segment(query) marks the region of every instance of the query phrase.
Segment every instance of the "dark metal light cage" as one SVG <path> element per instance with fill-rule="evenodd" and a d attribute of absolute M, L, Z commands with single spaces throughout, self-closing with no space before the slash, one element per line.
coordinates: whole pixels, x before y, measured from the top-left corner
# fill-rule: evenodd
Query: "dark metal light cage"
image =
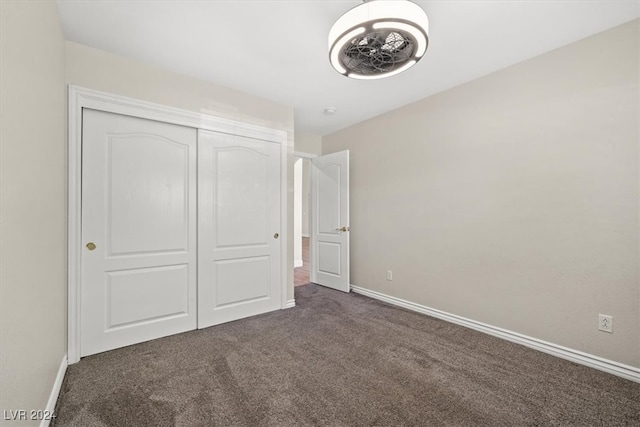
<path fill-rule="evenodd" d="M 349 42 L 345 44 L 340 53 L 340 61 L 347 70 L 362 75 L 374 75 L 390 72 L 402 66 L 413 58 L 416 42 L 411 35 L 402 31 L 385 29 L 386 30 L 374 30 L 354 38 Z"/>
<path fill-rule="evenodd" d="M 363 0 L 364 3 L 345 12 L 334 24 L 329 33 L 328 42 L 329 60 L 333 68 L 346 77 L 369 80 L 393 76 L 411 67 L 424 56 L 429 43 L 427 15 L 421 7 L 409 0 Z"/>

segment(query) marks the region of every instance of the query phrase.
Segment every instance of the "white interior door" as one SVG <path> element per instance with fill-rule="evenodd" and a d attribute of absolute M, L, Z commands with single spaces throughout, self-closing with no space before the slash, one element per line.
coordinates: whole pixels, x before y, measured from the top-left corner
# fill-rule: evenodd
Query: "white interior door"
<path fill-rule="evenodd" d="M 198 138 L 198 183 L 199 187 L 198 246 L 198 327 L 202 328 L 282 308 L 282 293 L 280 258 L 280 145 L 248 138 L 200 130 Z"/>
<path fill-rule="evenodd" d="M 349 263 L 349 150 L 312 158 L 311 221 L 311 282 L 346 292 L 350 291 Z"/>
<path fill-rule="evenodd" d="M 196 161 L 197 135 L 195 129 L 127 116 L 85 109 L 83 115 L 82 164 L 82 235 L 83 239 L 81 285 L 81 335 L 80 354 L 84 356 L 196 328 Z"/>

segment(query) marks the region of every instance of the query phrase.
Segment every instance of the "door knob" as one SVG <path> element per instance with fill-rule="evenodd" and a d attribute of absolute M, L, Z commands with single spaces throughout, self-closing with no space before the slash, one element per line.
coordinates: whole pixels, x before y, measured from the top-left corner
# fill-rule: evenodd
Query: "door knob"
<path fill-rule="evenodd" d="M 279 233 L 275 233 L 273 237 L 275 238 L 273 239 L 278 239 L 279 235 Z"/>
<path fill-rule="evenodd" d="M 86 246 L 88 250 L 93 251 L 95 248 L 96 250 L 96 244 L 92 242 L 88 242 Z"/>
<path fill-rule="evenodd" d="M 340 228 L 336 228 L 336 232 L 337 231 L 345 232 L 349 230 L 349 228 L 345 226 L 344 226 Z"/>

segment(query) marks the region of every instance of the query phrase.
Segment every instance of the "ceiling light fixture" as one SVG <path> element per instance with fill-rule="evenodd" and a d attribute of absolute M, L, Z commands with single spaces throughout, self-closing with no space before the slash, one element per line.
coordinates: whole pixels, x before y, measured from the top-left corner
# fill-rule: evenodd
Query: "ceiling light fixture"
<path fill-rule="evenodd" d="M 375 79 L 392 76 L 409 68 L 422 58 L 428 47 L 428 17 L 421 7 L 409 0 L 364 0 L 364 3 L 349 10 L 336 21 L 329 34 L 329 57 L 331 65 L 341 74 L 355 79 Z"/>

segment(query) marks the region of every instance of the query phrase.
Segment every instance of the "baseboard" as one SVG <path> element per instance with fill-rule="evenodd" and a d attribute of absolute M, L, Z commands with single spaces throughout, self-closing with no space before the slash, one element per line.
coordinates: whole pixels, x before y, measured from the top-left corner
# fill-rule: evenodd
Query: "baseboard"
<path fill-rule="evenodd" d="M 294 268 L 302 267 L 303 265 L 303 260 L 301 259 L 297 260 L 294 260 Z"/>
<path fill-rule="evenodd" d="M 290 299 L 292 300 L 287 300 L 287 301 L 284 308 L 286 309 L 295 307 L 295 299 Z"/>
<path fill-rule="evenodd" d="M 596 369 L 636 382 L 640 382 L 640 369 L 576 350 L 541 340 L 480 322 L 469 319 L 398 298 L 375 291 L 351 285 L 352 291 L 387 303 L 466 327 L 522 345 L 569 361 Z"/>
<path fill-rule="evenodd" d="M 68 364 L 67 355 L 64 355 L 58 370 L 48 402 L 44 411 L 45 414 L 54 414 L 55 408 L 57 401 L 62 385 Z M 50 423 L 50 419 L 45 418 L 41 419 L 40 427 L 48 427 Z"/>

